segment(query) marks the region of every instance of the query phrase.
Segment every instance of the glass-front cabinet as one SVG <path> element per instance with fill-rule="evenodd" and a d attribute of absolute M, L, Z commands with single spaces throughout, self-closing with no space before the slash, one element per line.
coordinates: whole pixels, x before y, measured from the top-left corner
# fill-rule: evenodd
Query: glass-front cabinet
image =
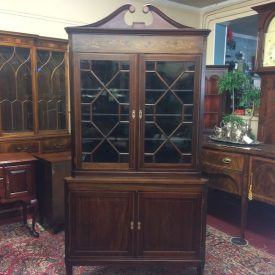
<path fill-rule="evenodd" d="M 65 40 L 41 37 L 33 35 L 5 32 L 0 32 L 0 152 L 16 152 L 20 151 L 35 152 L 46 152 L 67 150 L 69 146 L 68 119 L 68 86 L 67 41 Z M 55 138 L 60 138 L 59 141 Z"/>
<path fill-rule="evenodd" d="M 80 112 L 81 130 L 79 133 L 81 136 L 81 162 L 90 164 L 99 163 L 103 166 L 108 167 L 110 163 L 115 163 L 124 167 L 129 167 L 128 163 L 132 154 L 130 147 L 130 134 L 134 126 L 131 121 L 129 115 L 129 111 L 132 107 L 133 96 L 131 92 L 131 80 L 133 76 L 131 69 L 135 65 L 128 55 L 114 56 L 102 56 L 92 55 L 87 56 L 81 56 L 78 62 L 80 71 L 79 75 L 80 79 L 79 87 L 80 93 L 80 103 L 81 107 Z"/>
<path fill-rule="evenodd" d="M 171 264 L 192 265 L 198 270 L 197 274 L 203 274 L 206 221 L 206 180 L 202 178 L 199 169 L 199 146 L 202 129 L 202 111 L 204 75 L 205 45 L 209 30 L 197 30 L 180 24 L 169 18 L 156 8 L 147 4 L 143 10 L 144 15 L 151 13 L 152 24 L 135 23 L 128 25 L 124 20 L 126 14 L 135 12 L 134 7 L 128 4 L 121 7 L 101 21 L 85 26 L 65 28 L 69 35 L 71 109 L 72 151 L 72 176 L 65 179 L 66 230 L 65 247 L 66 274 L 72 274 L 72 265 L 102 265 L 118 263 L 137 264 Z"/>
<path fill-rule="evenodd" d="M 76 134 L 80 144 L 76 151 L 80 168 L 99 168 L 107 169 L 113 166 L 128 169 L 162 167 L 178 167 L 194 168 L 196 154 L 195 147 L 197 143 L 197 130 L 198 124 L 193 122 L 199 110 L 198 100 L 199 94 L 198 76 L 200 72 L 199 56 L 176 55 L 170 56 L 166 55 L 122 54 L 78 54 L 76 58 L 77 67 L 75 69 L 80 71 L 76 74 L 75 82 L 78 86 L 75 96 L 81 107 L 76 115 L 75 121 L 80 121 L 79 130 Z"/>

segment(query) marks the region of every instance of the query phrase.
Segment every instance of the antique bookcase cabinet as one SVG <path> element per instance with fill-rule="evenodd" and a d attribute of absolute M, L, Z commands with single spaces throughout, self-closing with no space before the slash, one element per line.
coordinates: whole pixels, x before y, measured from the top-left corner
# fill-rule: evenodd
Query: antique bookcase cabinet
<path fill-rule="evenodd" d="M 68 41 L 61 39 L 42 37 L 37 35 L 0 31 L 0 153 L 18 152 L 41 153 L 57 152 L 70 150 L 70 138 L 68 126 Z"/>
<path fill-rule="evenodd" d="M 72 274 L 72 265 L 90 265 L 146 263 L 194 265 L 199 273 L 203 273 L 205 249 L 206 211 L 206 180 L 201 177 L 198 171 L 199 137 L 201 133 L 201 110 L 203 75 L 205 44 L 209 30 L 198 30 L 181 25 L 169 18 L 153 6 L 145 6 L 143 10 L 145 17 L 151 16 L 152 23 L 148 25 L 140 23 L 126 24 L 123 18 L 136 10 L 130 5 L 125 5 L 104 19 L 91 25 L 66 28 L 69 35 L 71 84 L 73 159 L 72 177 L 65 178 L 65 200 L 66 240 L 65 257 L 67 274 Z"/>
<path fill-rule="evenodd" d="M 68 40 L 37 36 L 39 35 L 0 31 L 0 149 L 1 157 L 7 156 L 8 153 L 26 152 L 34 154 L 61 152 L 71 150 L 70 137 L 68 126 L 68 46 Z M 51 182 L 47 182 L 44 177 L 43 185 L 51 186 Z M 16 177 L 18 186 L 24 183 L 20 181 L 20 177 Z M 60 192 L 63 191 L 63 179 L 60 185 Z M 41 189 L 42 179 L 39 183 L 38 193 Z M 43 213 L 49 216 L 51 213 Z M 52 198 L 49 198 L 49 205 Z"/>
<path fill-rule="evenodd" d="M 224 65 L 206 65 L 205 79 L 205 83 L 204 106 L 204 132 L 209 134 L 213 132 L 215 126 L 219 126 L 226 109 L 226 100 L 225 96 L 220 94 L 218 88 L 218 79 L 228 71 L 228 67 Z"/>

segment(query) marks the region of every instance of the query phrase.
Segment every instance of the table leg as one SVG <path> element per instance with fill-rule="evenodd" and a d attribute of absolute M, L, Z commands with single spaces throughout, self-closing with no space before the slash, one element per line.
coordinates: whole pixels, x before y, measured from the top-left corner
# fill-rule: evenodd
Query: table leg
<path fill-rule="evenodd" d="M 32 235 L 35 237 L 39 237 L 39 233 L 37 232 L 35 228 L 36 220 L 38 212 L 38 204 L 37 199 L 34 199 L 30 201 L 32 208 L 32 222 L 30 230 Z"/>
<path fill-rule="evenodd" d="M 247 221 L 248 200 L 247 197 L 246 192 L 246 188 L 244 183 L 244 189 L 243 193 L 241 197 L 241 207 L 240 212 L 241 216 L 240 225 L 240 237 L 235 237 L 231 238 L 231 242 L 238 245 L 247 245 L 248 243 L 246 239 L 245 238 L 245 232 Z"/>

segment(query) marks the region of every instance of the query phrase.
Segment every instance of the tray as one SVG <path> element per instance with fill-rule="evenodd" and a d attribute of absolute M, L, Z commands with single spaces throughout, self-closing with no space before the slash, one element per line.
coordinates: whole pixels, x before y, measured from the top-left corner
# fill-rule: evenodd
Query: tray
<path fill-rule="evenodd" d="M 251 142 L 253 143 L 249 143 L 241 142 L 233 141 L 225 139 L 219 138 L 216 136 L 210 135 L 209 138 L 214 141 L 218 141 L 219 142 L 232 144 L 239 145 L 251 146 L 255 146 L 261 144 L 261 142 L 257 141 L 258 140 Z"/>

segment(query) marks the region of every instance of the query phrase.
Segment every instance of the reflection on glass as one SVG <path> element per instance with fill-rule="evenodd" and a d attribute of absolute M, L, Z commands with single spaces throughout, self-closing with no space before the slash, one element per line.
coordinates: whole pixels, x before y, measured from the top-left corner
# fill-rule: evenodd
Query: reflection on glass
<path fill-rule="evenodd" d="M 66 108 L 65 95 L 66 91 L 65 80 L 65 59 L 64 52 L 59 52 L 44 50 L 37 50 L 37 80 L 39 120 L 39 130 L 58 130 L 66 128 Z"/>
<path fill-rule="evenodd" d="M 31 59 L 30 54 L 30 48 L 22 48 L 11 46 L 0 46 L 0 113 L 1 119 L 0 126 L 0 130 L 4 132 L 16 132 L 33 131 L 33 118 L 32 95 Z"/>
<path fill-rule="evenodd" d="M 194 84 L 194 74 L 195 66 L 194 62 L 176 61 L 147 61 L 145 65 L 146 70 L 145 89 L 145 120 L 144 143 L 144 163 L 190 163 L 192 160 L 192 132 Z"/>
<path fill-rule="evenodd" d="M 80 64 L 81 80 L 80 89 L 81 93 L 82 145 L 82 162 L 117 163 L 127 163 L 129 160 L 129 74 L 130 66 L 128 61 L 92 60 L 81 60 Z"/>

